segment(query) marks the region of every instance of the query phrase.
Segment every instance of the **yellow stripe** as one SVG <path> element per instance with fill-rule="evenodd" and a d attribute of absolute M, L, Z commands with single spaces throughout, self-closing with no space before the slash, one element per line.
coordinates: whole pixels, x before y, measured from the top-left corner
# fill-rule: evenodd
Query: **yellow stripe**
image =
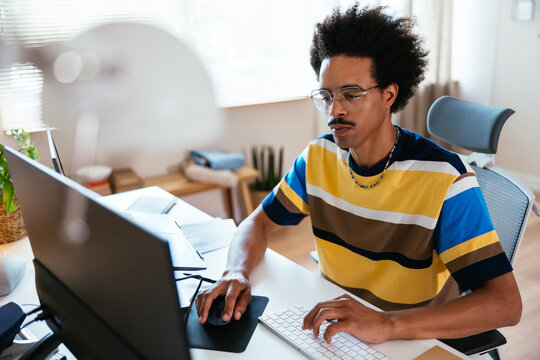
<path fill-rule="evenodd" d="M 284 194 L 299 210 L 305 214 L 309 214 L 309 207 L 307 203 L 289 186 L 287 182 L 283 179 L 280 184 L 280 189 Z"/>
<path fill-rule="evenodd" d="M 383 179 L 377 186 L 369 190 L 359 189 L 350 176 L 347 162 L 338 159 L 336 154 L 317 145 L 311 145 L 309 156 L 310 160 L 309 166 L 306 170 L 306 182 L 320 188 L 324 191 L 339 198 L 344 199 L 354 205 L 366 208 L 416 215 L 422 215 L 433 218 L 437 218 L 443 203 L 445 194 L 455 179 L 456 175 L 426 171 L 387 170 Z M 362 184 L 372 184 L 377 181 L 380 175 L 368 177 L 361 177 L 354 174 L 357 181 Z M 358 196 L 358 191 L 363 191 L 362 196 Z"/>
<path fill-rule="evenodd" d="M 489 232 L 469 240 L 465 242 L 455 246 L 447 250 L 440 254 L 441 259 L 446 263 L 454 260 L 459 257 L 481 248 L 499 241 L 498 237 L 494 229 Z"/>
<path fill-rule="evenodd" d="M 433 255 L 433 264 L 427 269 L 408 269 L 393 261 L 387 260 L 374 261 L 354 253 L 343 247 L 315 237 L 316 246 L 319 256 L 319 261 L 322 272 L 342 286 L 368 290 L 381 299 L 390 302 L 406 304 L 414 304 L 432 299 L 440 292 L 450 275 L 450 274 L 434 250 Z"/>

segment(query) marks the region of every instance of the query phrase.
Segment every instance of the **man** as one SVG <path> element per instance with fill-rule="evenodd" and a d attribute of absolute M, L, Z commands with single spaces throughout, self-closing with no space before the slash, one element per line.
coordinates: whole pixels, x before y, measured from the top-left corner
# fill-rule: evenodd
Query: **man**
<path fill-rule="evenodd" d="M 472 169 L 456 155 L 413 133 L 392 124 L 390 115 L 404 107 L 423 77 L 426 55 L 418 38 L 413 34 L 411 20 L 387 16 L 381 8 L 360 10 L 357 4 L 344 13 L 336 11 L 315 29 L 310 61 L 320 81 L 320 89 L 312 91 L 312 98 L 318 109 L 327 113 L 332 134 L 313 139 L 278 186 L 240 226 L 231 245 L 226 270 L 218 283 L 197 297 L 197 308 L 201 323 L 205 323 L 212 300 L 220 294 L 226 294 L 226 308 L 223 319 L 240 318 L 251 298 L 248 276 L 263 256 L 267 246 L 266 235 L 280 225 L 298 224 L 306 215 L 311 217 L 320 267 L 323 276 L 385 311 L 380 312 L 369 309 L 348 295 L 318 303 L 305 317 L 303 327 L 319 336 L 319 326 L 326 320 L 336 320 L 323 334 L 328 343 L 337 332 L 347 332 L 367 342 L 378 343 L 391 339 L 449 338 L 463 337 L 491 329 L 516 324 L 521 317 L 521 298 L 509 263 L 495 233 Z M 472 290 L 468 295 L 458 296 L 465 290 Z"/>

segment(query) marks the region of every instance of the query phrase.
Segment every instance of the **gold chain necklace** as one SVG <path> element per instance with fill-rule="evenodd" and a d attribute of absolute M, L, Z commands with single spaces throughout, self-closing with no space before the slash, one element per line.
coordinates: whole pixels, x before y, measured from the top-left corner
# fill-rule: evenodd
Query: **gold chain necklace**
<path fill-rule="evenodd" d="M 352 157 L 352 155 L 349 150 L 348 164 L 349 172 L 351 177 L 355 183 L 357 185 L 362 188 L 366 189 L 370 189 L 376 186 L 382 179 L 390 163 L 393 154 L 399 140 L 400 136 L 400 131 L 398 127 L 395 127 L 396 131 L 397 132 L 395 141 L 393 146 L 391 150 L 387 161 L 383 170 L 383 171 L 378 179 L 374 184 L 368 185 L 363 185 L 358 183 L 353 174 L 353 173 L 350 162 L 350 157 Z"/>

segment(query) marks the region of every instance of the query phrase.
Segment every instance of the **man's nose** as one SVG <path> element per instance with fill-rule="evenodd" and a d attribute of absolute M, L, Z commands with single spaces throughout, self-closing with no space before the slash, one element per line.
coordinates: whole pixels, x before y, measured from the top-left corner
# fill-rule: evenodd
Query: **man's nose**
<path fill-rule="evenodd" d="M 335 118 L 339 117 L 344 115 L 346 111 L 342 104 L 341 99 L 340 101 L 339 97 L 335 97 L 333 100 L 330 110 L 329 114 Z"/>

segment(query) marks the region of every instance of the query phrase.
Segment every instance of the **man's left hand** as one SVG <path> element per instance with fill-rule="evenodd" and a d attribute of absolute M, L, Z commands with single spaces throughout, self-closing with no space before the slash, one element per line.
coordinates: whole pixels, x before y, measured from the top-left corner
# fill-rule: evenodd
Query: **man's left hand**
<path fill-rule="evenodd" d="M 391 338 L 392 325 L 391 318 L 389 314 L 370 309 L 348 295 L 345 294 L 341 296 L 329 301 L 319 303 L 305 316 L 302 329 L 305 330 L 312 330 L 315 337 L 319 336 L 319 329 L 321 324 L 325 321 L 334 321 L 327 328 L 323 336 L 327 343 L 331 343 L 332 337 L 336 334 L 342 332 L 348 333 L 363 341 L 371 343 L 381 343 Z"/>

